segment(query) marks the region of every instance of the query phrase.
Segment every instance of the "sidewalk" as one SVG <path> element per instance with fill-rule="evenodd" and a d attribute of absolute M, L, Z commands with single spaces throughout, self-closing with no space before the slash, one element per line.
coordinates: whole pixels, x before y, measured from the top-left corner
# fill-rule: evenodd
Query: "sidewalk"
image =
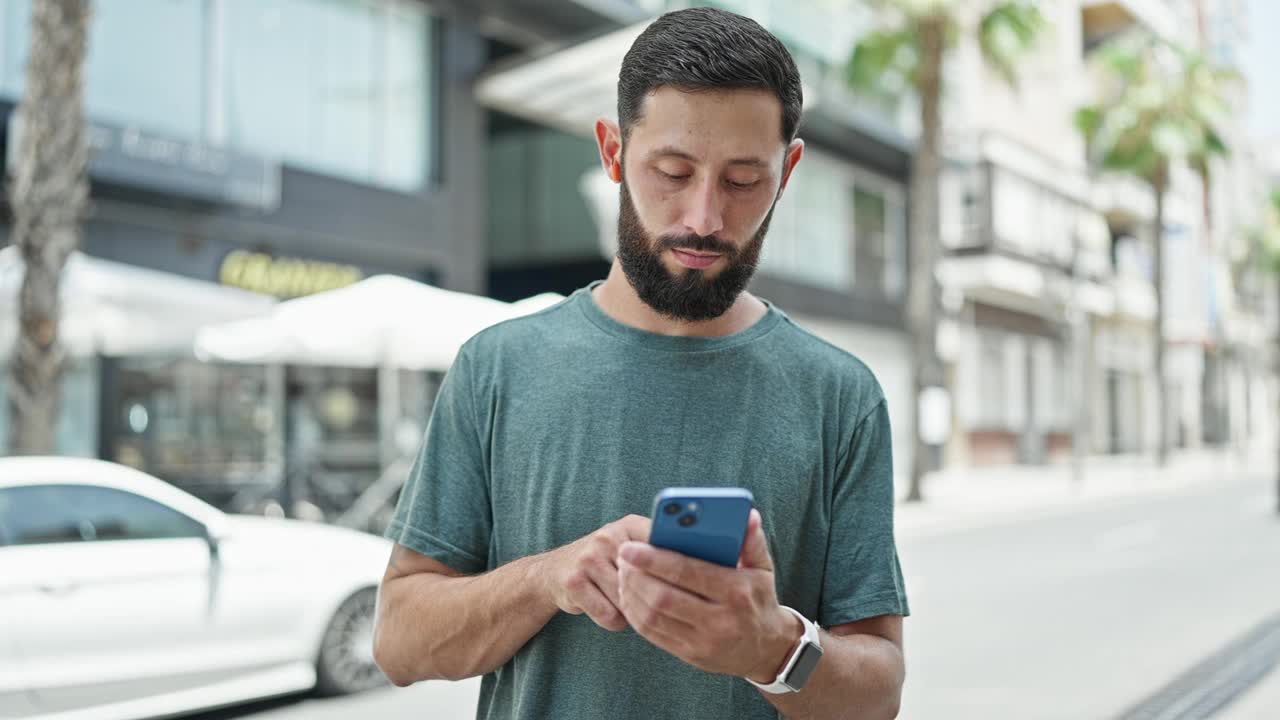
<path fill-rule="evenodd" d="M 1183 451 L 1172 456 L 1164 469 L 1156 468 L 1153 458 L 1142 456 L 1097 456 L 1085 458 L 1081 480 L 1075 478 L 1071 464 L 1044 466 L 1017 466 L 947 469 L 925 478 L 923 503 L 898 502 L 895 511 L 895 524 L 899 538 L 911 538 L 1037 516 L 1070 512 L 1132 499 L 1170 495 L 1193 490 L 1224 479 L 1244 476 L 1270 477 L 1275 471 L 1275 453 L 1263 447 L 1246 458 L 1232 451 Z"/>

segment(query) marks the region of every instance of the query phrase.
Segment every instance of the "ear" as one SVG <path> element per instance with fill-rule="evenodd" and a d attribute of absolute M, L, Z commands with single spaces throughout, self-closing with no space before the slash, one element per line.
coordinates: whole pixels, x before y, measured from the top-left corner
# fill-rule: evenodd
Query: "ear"
<path fill-rule="evenodd" d="M 621 133 L 618 124 L 604 117 L 597 119 L 594 129 L 603 168 L 607 175 L 616 183 L 622 180 L 621 152 L 622 146 Z"/>
<path fill-rule="evenodd" d="M 797 138 L 791 142 L 787 149 L 784 159 L 783 174 L 778 196 L 780 197 L 788 182 L 792 172 L 795 167 L 799 162 L 803 154 L 804 148 L 804 144 L 803 140 Z"/>

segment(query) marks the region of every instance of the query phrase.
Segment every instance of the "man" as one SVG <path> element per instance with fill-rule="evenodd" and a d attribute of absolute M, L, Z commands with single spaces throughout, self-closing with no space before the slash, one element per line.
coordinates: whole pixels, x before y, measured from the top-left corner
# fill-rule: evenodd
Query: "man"
<path fill-rule="evenodd" d="M 608 276 L 546 311 L 486 330 L 468 342 L 444 381 L 421 453 L 387 534 L 398 542 L 380 590 L 375 645 L 377 663 L 396 684 L 484 675 L 478 717 L 569 720 L 581 718 L 893 718 L 897 713 L 903 680 L 902 619 L 908 612 L 893 536 L 890 431 L 883 395 L 871 372 L 854 358 L 800 329 L 778 309 L 744 291 L 756 264 L 774 206 L 804 150 L 796 133 L 802 96 L 796 65 L 780 42 L 750 19 L 701 7 L 667 14 L 641 34 L 624 59 L 618 83 L 618 124 L 600 119 L 595 129 L 604 169 L 621 187 L 618 255 Z M 663 486 L 747 486 L 756 500 L 738 569 L 722 567 L 651 547 L 647 511 Z M 807 679 L 794 670 L 800 656 L 817 662 Z"/>

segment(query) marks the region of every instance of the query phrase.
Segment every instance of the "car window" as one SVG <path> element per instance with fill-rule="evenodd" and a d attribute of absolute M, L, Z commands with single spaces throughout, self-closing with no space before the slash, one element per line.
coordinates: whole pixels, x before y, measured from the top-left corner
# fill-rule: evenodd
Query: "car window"
<path fill-rule="evenodd" d="M 19 545 L 112 540 L 130 540 L 199 537 L 204 536 L 204 528 L 199 522 L 159 502 L 128 492 L 110 488 L 79 485 L 38 485 L 0 489 L 0 536 L 7 544 Z"/>

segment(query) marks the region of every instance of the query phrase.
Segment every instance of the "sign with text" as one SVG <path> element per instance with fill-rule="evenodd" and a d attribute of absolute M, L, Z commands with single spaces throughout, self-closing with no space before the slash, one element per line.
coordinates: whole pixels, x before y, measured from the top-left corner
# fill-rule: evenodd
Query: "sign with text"
<path fill-rule="evenodd" d="M 90 154 L 88 172 L 92 180 L 214 203 L 229 204 L 264 211 L 276 210 L 280 203 L 281 170 L 278 162 L 196 142 L 177 139 L 132 128 L 123 128 L 91 122 L 87 130 Z M 9 115 L 9 139 L 6 164 L 10 173 L 14 172 L 22 136 L 20 115 L 15 111 Z"/>
<path fill-rule="evenodd" d="M 348 286 L 362 279 L 365 275 L 360 268 L 350 265 L 286 257 L 276 257 L 265 253 L 237 250 L 228 254 L 220 264 L 218 281 L 222 284 L 282 298 L 298 297 Z"/>

